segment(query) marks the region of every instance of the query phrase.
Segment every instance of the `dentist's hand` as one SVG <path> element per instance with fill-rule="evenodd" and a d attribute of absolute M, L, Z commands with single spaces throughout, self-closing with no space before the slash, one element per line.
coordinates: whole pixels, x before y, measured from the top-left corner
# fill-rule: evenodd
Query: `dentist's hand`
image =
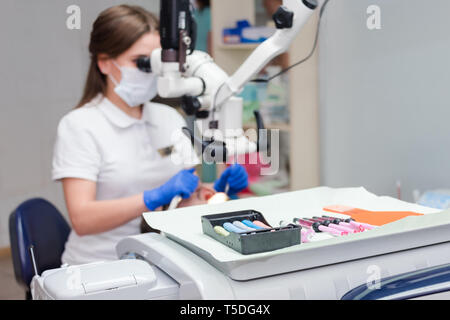
<path fill-rule="evenodd" d="M 193 192 L 197 189 L 199 183 L 199 179 L 194 173 L 196 168 L 188 170 L 183 170 L 173 177 L 165 184 L 158 188 L 144 192 L 144 202 L 148 209 L 152 211 L 162 206 L 170 203 L 175 196 L 180 196 L 184 199 L 189 198 Z"/>
<path fill-rule="evenodd" d="M 227 184 L 228 186 L 229 184 L 228 195 L 234 195 L 238 193 L 247 188 L 248 184 L 248 175 L 244 167 L 236 163 L 235 165 L 228 167 L 223 173 L 220 178 L 216 181 L 214 185 L 214 189 L 218 192 L 225 192 Z"/>

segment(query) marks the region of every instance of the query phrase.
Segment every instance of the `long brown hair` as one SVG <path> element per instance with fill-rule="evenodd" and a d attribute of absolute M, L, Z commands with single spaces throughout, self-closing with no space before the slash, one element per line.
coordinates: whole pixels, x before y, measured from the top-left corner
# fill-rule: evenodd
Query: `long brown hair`
<path fill-rule="evenodd" d="M 101 13 L 94 23 L 91 35 L 89 49 L 91 57 L 90 66 L 82 98 L 76 108 L 81 107 L 92 100 L 100 93 L 105 94 L 106 90 L 106 76 L 101 73 L 97 63 L 99 54 L 104 54 L 113 59 L 125 52 L 139 39 L 147 32 L 159 32 L 159 20 L 155 15 L 138 6 L 121 5 L 107 9 Z"/>

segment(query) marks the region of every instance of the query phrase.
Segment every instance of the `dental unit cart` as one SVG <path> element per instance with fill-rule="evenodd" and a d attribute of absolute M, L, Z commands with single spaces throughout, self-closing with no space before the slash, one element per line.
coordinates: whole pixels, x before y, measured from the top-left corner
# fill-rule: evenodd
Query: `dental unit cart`
<path fill-rule="evenodd" d="M 33 299 L 239 299 L 339 299 L 350 290 L 370 281 L 421 269 L 450 263 L 450 211 L 442 212 L 384 197 L 377 197 L 362 189 L 341 189 L 317 188 L 260 198 L 243 199 L 220 204 L 191 207 L 162 212 L 145 213 L 144 218 L 151 227 L 162 232 L 145 234 L 128 237 L 119 242 L 116 248 L 118 258 L 123 260 L 49 270 L 34 277 L 31 286 Z M 192 49 L 192 35 L 194 28 L 189 28 L 190 0 L 163 0 L 161 6 L 162 48 L 153 51 L 151 56 L 138 61 L 138 68 L 158 74 L 158 94 L 165 99 L 183 97 L 183 108 L 187 114 L 195 116 L 201 133 L 200 147 L 220 155 L 253 153 L 264 144 L 251 142 L 245 136 L 242 127 L 243 99 L 235 97 L 273 58 L 286 51 L 318 6 L 317 0 L 285 0 L 274 16 L 277 30 L 273 36 L 259 46 L 230 78 L 208 55 Z M 248 210 L 260 212 L 271 226 L 277 226 L 280 221 L 292 221 L 296 218 L 321 217 L 324 213 L 323 207 L 340 204 L 377 211 L 383 210 L 414 211 L 425 215 L 405 218 L 369 231 L 340 237 L 333 237 L 318 233 L 311 243 L 300 243 L 297 238 L 276 250 L 261 252 L 247 245 L 254 254 L 243 254 L 232 248 L 203 233 L 201 217 Z M 222 139 L 216 140 L 216 133 L 221 133 Z"/>
<path fill-rule="evenodd" d="M 450 263 L 450 211 L 440 212 L 386 197 L 377 197 L 362 189 L 339 189 L 318 188 L 261 198 L 232 201 L 222 204 L 179 209 L 169 212 L 144 214 L 146 221 L 164 233 L 160 234 L 151 233 L 124 238 L 116 247 L 118 257 L 127 260 L 122 260 L 79 267 L 79 290 L 68 290 L 67 286 L 77 267 L 70 272 L 65 268 L 48 271 L 32 280 L 32 291 L 34 299 L 213 299 L 261 300 L 266 299 L 339 299 L 350 290 L 371 281 L 408 272 Z M 414 211 L 425 215 L 416 217 L 409 217 L 366 232 L 339 237 L 328 237 L 318 234 L 319 239 L 310 243 L 304 243 L 269 252 L 243 255 L 202 233 L 201 216 L 237 211 L 248 207 L 263 213 L 269 224 L 275 225 L 281 214 L 287 220 L 302 213 L 311 212 L 311 216 L 317 215 L 317 209 L 333 201 L 345 201 L 350 205 L 376 210 L 394 209 Z M 352 203 L 350 199 L 361 199 Z"/>

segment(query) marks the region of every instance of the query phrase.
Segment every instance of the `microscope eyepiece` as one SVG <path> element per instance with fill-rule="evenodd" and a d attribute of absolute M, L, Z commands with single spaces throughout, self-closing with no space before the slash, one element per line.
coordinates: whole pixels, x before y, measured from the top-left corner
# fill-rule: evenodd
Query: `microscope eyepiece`
<path fill-rule="evenodd" d="M 137 68 L 142 71 L 147 73 L 151 73 L 152 72 L 151 63 L 151 58 L 149 57 L 139 57 L 137 61 Z"/>

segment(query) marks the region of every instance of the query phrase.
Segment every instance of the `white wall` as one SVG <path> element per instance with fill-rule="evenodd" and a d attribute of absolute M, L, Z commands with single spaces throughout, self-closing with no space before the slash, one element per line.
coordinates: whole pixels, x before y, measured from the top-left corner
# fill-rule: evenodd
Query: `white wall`
<path fill-rule="evenodd" d="M 100 12 L 108 7 L 121 3 L 138 4 L 158 14 L 159 0 L 137 0 L 133 1 L 101 0 L 2 0 L 0 4 L 0 99 L 1 103 L 0 114 L 0 247 L 9 246 L 8 219 L 10 213 L 23 201 L 32 197 L 44 197 L 53 203 L 66 215 L 61 185 L 51 181 L 51 165 L 53 144 L 59 119 L 74 107 L 80 98 L 89 62 L 88 46 L 92 23 Z M 81 8 L 82 23 L 81 30 L 67 30 L 66 21 L 69 16 L 66 12 L 67 7 L 74 4 Z"/>
<path fill-rule="evenodd" d="M 363 186 L 378 194 L 396 196 L 396 179 L 401 179 L 404 199 L 413 200 L 412 193 L 414 189 L 424 190 L 437 188 L 450 187 L 450 44 L 450 0 L 423 1 L 419 0 L 332 0 L 325 15 L 320 44 L 320 89 L 321 183 L 330 186 Z M 366 8 L 373 4 L 381 7 L 382 29 L 370 32 L 366 26 Z"/>

